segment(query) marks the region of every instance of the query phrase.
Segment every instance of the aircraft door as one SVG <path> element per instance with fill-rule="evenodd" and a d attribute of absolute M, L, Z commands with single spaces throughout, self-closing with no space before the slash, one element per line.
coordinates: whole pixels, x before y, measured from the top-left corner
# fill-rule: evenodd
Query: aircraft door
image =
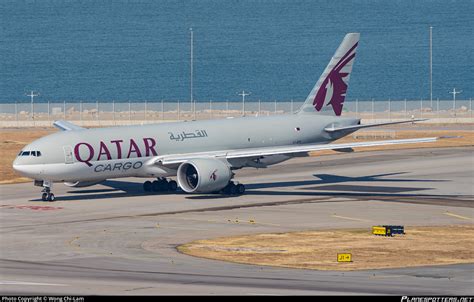
<path fill-rule="evenodd" d="M 63 147 L 65 158 L 65 162 L 66 164 L 70 164 L 74 163 L 73 152 L 72 147 L 70 146 L 65 146 Z"/>

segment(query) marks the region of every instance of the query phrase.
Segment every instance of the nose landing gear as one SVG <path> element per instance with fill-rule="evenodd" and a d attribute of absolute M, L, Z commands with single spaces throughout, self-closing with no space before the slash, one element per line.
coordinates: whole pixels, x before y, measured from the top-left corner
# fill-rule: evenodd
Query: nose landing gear
<path fill-rule="evenodd" d="M 42 201 L 47 201 L 51 202 L 55 201 L 55 197 L 53 193 L 45 191 L 46 189 L 47 188 L 43 189 L 42 197 Z"/>
<path fill-rule="evenodd" d="M 51 202 L 55 201 L 55 197 L 53 193 L 51 192 L 52 186 L 52 182 L 44 180 L 40 181 L 35 180 L 34 185 L 37 186 L 42 186 L 43 188 L 41 197 L 42 201 L 47 201 Z"/>

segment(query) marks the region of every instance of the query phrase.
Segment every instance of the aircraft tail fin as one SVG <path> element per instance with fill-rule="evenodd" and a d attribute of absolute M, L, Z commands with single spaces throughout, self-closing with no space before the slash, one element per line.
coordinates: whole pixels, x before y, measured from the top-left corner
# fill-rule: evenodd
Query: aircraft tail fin
<path fill-rule="evenodd" d="M 350 76 L 355 58 L 356 51 L 360 37 L 360 33 L 347 33 L 331 60 L 311 91 L 299 112 L 300 114 L 311 113 L 316 113 L 330 115 L 341 116 L 343 105 L 346 95 Z"/>

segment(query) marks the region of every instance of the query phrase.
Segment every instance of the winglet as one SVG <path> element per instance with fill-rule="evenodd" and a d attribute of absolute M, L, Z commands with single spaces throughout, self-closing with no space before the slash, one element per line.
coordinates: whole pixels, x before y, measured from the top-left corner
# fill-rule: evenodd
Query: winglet
<path fill-rule="evenodd" d="M 66 121 L 60 120 L 53 122 L 53 124 L 54 126 L 59 129 L 63 131 L 84 130 L 84 129 L 86 129 Z"/>

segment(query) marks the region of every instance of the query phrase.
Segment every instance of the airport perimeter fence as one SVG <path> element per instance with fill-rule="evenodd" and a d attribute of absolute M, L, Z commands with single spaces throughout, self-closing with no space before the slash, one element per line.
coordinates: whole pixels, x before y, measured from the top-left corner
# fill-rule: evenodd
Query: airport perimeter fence
<path fill-rule="evenodd" d="M 304 101 L 288 101 L 243 101 L 197 101 L 193 104 L 189 101 L 143 101 L 117 102 L 113 101 L 79 102 L 71 102 L 67 101 L 34 103 L 28 102 L 4 103 L 0 104 L 0 127 L 48 127 L 56 120 L 67 120 L 85 126 L 103 126 L 137 124 L 154 123 L 168 121 L 198 120 L 207 119 L 246 116 L 265 116 L 289 113 L 297 111 Z M 392 121 L 416 118 L 427 118 L 433 123 L 473 123 L 472 100 L 438 100 L 346 100 L 342 115 L 360 118 L 364 121 Z"/>

